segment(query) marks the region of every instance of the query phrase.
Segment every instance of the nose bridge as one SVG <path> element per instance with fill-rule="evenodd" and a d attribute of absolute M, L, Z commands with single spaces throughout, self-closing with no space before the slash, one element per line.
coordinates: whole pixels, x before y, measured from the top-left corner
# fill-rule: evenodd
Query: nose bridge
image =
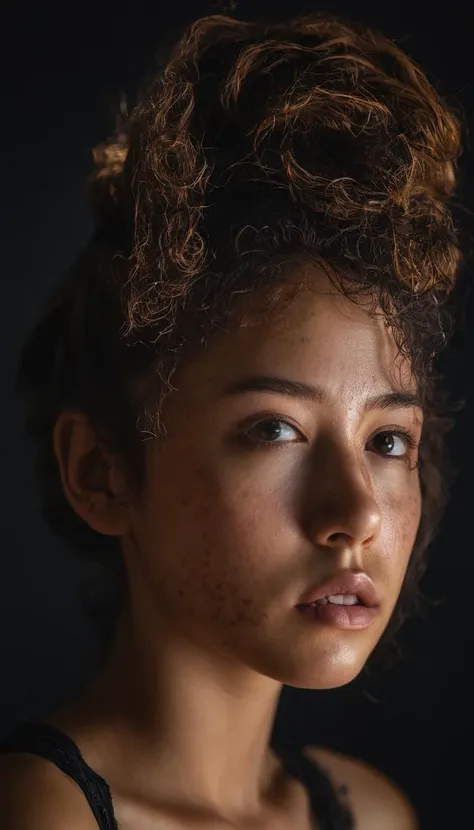
<path fill-rule="evenodd" d="M 311 508 L 311 534 L 313 541 L 319 545 L 334 546 L 340 547 L 341 543 L 359 547 L 369 545 L 378 534 L 381 523 L 381 514 L 374 492 L 369 472 L 355 451 L 340 446 L 335 448 L 334 443 L 327 450 L 323 464 L 321 457 L 316 461 L 312 482 L 310 498 Z"/>

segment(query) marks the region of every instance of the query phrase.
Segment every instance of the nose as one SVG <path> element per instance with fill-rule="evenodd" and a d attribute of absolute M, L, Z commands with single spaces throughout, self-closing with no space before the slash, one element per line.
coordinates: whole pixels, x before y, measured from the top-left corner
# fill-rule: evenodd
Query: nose
<path fill-rule="evenodd" d="M 372 490 L 371 484 L 359 466 L 346 460 L 344 467 L 339 466 L 337 473 L 321 476 L 316 486 L 316 493 L 312 487 L 310 526 L 310 533 L 313 544 L 321 548 L 332 548 L 340 550 L 341 547 L 364 548 L 372 544 L 380 532 L 381 522 L 381 511 Z"/>

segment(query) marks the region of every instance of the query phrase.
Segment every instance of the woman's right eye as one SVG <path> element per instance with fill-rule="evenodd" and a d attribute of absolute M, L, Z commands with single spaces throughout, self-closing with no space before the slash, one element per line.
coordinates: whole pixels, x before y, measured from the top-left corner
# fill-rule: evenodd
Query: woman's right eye
<path fill-rule="evenodd" d="M 254 443 L 268 446 L 274 444 L 280 444 L 295 443 L 295 435 L 297 440 L 301 440 L 303 437 L 300 431 L 286 420 L 274 417 L 276 418 L 269 418 L 258 421 L 251 426 L 244 434 L 247 437 Z M 260 437 L 251 437 L 254 432 L 260 433 Z M 293 440 L 291 437 L 291 432 L 293 435 Z"/>

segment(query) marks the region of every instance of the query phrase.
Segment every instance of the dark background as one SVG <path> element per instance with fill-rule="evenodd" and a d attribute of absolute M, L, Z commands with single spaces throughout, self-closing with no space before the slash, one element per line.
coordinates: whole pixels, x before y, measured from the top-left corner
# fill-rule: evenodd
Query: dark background
<path fill-rule="evenodd" d="M 30 452 L 23 438 L 12 382 L 20 345 L 52 283 L 63 273 L 91 230 L 82 184 L 91 167 L 91 149 L 113 129 L 112 107 L 116 108 L 122 89 L 132 94 L 162 37 L 197 16 L 220 9 L 209 3 L 132 3 L 122 8 L 113 3 L 54 4 L 50 2 L 11 5 L 3 14 L 2 175 L 1 367 L 3 392 L 1 409 L 2 463 L 0 618 L 1 685 L 0 736 L 22 720 L 55 708 L 72 695 L 98 659 L 93 631 L 81 612 L 77 590 L 84 578 L 84 569 L 48 532 L 41 519 L 30 467 Z M 453 391 L 465 394 L 468 403 L 449 442 L 460 472 L 442 529 L 431 550 L 429 571 L 422 585 L 425 593 L 444 601 L 429 611 L 428 621 L 414 620 L 403 630 L 403 658 L 391 669 L 368 679 L 365 675 L 346 688 L 327 692 L 284 689 L 276 729 L 304 743 L 322 743 L 366 759 L 397 780 L 414 800 L 426 828 L 456 827 L 472 821 L 472 750 L 474 735 L 471 707 L 470 663 L 474 645 L 474 587 L 471 471 L 473 458 L 470 430 L 472 412 L 471 371 L 473 301 L 466 292 L 466 321 L 440 365 L 448 374 Z M 474 31 L 459 0 L 438 9 L 429 2 L 369 3 L 262 2 L 256 1 L 237 5 L 236 16 L 249 18 L 257 12 L 278 16 L 326 8 L 375 26 L 394 39 L 424 68 L 440 92 L 463 108 L 468 129 L 474 114 Z M 468 145 L 462 165 L 462 199 L 468 208 L 474 208 L 473 155 Z M 471 279 L 469 267 L 463 279 L 467 287 Z"/>

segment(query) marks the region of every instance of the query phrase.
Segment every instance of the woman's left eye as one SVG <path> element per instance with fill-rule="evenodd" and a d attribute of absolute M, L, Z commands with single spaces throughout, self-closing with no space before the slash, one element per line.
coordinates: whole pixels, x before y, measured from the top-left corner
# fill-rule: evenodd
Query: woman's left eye
<path fill-rule="evenodd" d="M 417 443 L 414 437 L 408 431 L 400 429 L 385 429 L 374 436 L 371 440 L 383 439 L 381 442 L 383 448 L 380 453 L 389 458 L 402 458 L 407 456 L 409 450 L 417 448 Z M 397 441 L 403 445 L 401 451 L 395 451 L 392 455 L 393 449 L 397 449 Z M 388 448 L 388 452 L 384 451 Z"/>
<path fill-rule="evenodd" d="M 301 432 L 287 421 L 280 418 L 267 418 L 254 424 L 244 434 L 254 443 L 266 446 L 277 444 L 297 443 L 294 438 L 305 439 Z M 410 449 L 414 449 L 419 445 L 412 434 L 405 430 L 393 427 L 379 432 L 370 439 L 370 443 L 379 443 L 377 453 L 389 459 L 401 459 L 406 458 Z M 251 437 L 256 432 L 258 437 Z"/>

